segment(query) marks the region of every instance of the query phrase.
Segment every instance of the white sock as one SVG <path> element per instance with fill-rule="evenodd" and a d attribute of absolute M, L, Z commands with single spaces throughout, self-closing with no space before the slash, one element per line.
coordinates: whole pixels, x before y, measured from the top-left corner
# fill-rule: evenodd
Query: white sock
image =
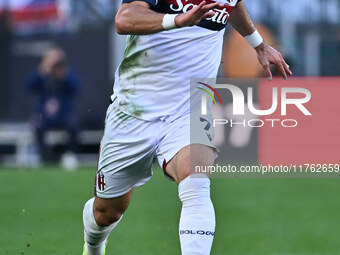
<path fill-rule="evenodd" d="M 107 227 L 102 227 L 98 226 L 94 217 L 93 208 L 94 198 L 90 198 L 92 199 L 88 200 L 84 207 L 83 214 L 84 234 L 85 244 L 86 242 L 85 251 L 86 255 L 102 255 L 105 247 L 105 242 L 112 230 L 116 227 L 120 220 Z"/>
<path fill-rule="evenodd" d="M 210 179 L 204 175 L 196 174 L 185 178 L 179 185 L 179 197 L 182 202 L 182 210 L 180 220 L 179 231 L 182 255 L 206 255 L 210 254 L 211 249 L 215 232 L 215 212 L 210 197 Z"/>

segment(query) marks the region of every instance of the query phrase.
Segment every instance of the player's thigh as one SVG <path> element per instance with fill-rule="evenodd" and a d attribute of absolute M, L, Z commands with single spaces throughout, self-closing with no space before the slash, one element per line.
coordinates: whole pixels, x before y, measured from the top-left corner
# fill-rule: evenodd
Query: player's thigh
<path fill-rule="evenodd" d="M 168 175 L 178 183 L 191 174 L 195 173 L 195 168 L 198 166 L 209 166 L 213 165 L 216 157 L 217 148 L 215 146 L 213 142 L 214 132 L 212 122 L 212 117 L 206 117 L 202 118 L 199 114 L 190 113 L 183 116 L 168 124 L 164 130 L 165 134 L 158 148 L 157 153 L 158 162 L 162 165 L 166 175 Z"/>
<path fill-rule="evenodd" d="M 170 161 L 167 165 L 166 170 L 167 174 L 171 176 L 178 184 L 184 179 L 190 175 L 195 173 L 196 166 L 210 166 L 214 164 L 215 158 L 215 152 L 214 148 L 201 144 L 191 144 L 181 149 Z"/>
<path fill-rule="evenodd" d="M 119 220 L 123 214 L 127 209 L 130 203 L 133 191 L 133 189 L 127 193 L 119 197 L 107 199 L 99 198 L 100 197 L 95 197 L 93 208 L 94 215 L 97 223 L 100 226 L 107 226 Z"/>
<path fill-rule="evenodd" d="M 151 167 L 154 159 L 157 142 L 157 133 L 158 128 L 157 123 L 143 121 L 126 114 L 119 109 L 116 101 L 108 108 L 104 134 L 101 145 L 95 184 L 95 195 L 103 199 L 108 199 L 120 197 L 126 194 L 132 189 L 143 185 L 151 178 L 152 174 Z"/>

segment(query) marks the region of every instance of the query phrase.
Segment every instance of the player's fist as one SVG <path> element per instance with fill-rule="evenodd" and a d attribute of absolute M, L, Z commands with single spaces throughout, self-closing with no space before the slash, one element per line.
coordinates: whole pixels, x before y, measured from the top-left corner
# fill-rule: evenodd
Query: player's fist
<path fill-rule="evenodd" d="M 200 21 L 204 19 L 213 17 L 216 13 L 212 10 L 218 8 L 223 8 L 224 5 L 216 2 L 214 3 L 208 4 L 207 5 L 205 1 L 203 1 L 197 6 L 196 6 L 187 12 L 180 14 L 176 16 L 175 21 L 176 26 L 180 28 L 182 27 L 189 26 L 193 26 L 197 25 Z"/>

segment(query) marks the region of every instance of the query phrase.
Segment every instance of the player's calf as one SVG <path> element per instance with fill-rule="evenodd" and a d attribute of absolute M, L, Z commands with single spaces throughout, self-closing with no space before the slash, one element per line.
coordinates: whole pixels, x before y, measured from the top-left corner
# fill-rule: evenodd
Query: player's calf
<path fill-rule="evenodd" d="M 210 198 L 210 180 L 205 174 L 194 174 L 195 165 L 205 166 L 212 165 L 215 159 L 215 154 L 213 149 L 207 146 L 196 144 L 184 148 L 170 161 L 166 169 L 167 173 L 174 178 L 179 185 L 178 191 L 179 193 L 179 197 L 182 203 L 179 232 L 180 237 L 181 249 L 183 255 L 209 255 L 211 249 L 215 232 L 215 214 L 212 202 Z"/>
<path fill-rule="evenodd" d="M 179 231 L 182 254 L 185 255 L 194 254 L 209 255 L 211 249 L 215 232 L 215 214 L 212 202 L 210 198 L 210 181 L 208 177 L 204 175 L 191 175 L 182 181 L 179 185 L 179 197 L 182 203 L 182 209 L 180 219 L 180 224 Z"/>

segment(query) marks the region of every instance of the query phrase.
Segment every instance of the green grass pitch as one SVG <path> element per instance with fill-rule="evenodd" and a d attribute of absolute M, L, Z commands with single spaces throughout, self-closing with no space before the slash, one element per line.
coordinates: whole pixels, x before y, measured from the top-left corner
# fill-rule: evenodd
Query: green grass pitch
<path fill-rule="evenodd" d="M 249 255 L 321 255 L 340 254 L 340 179 L 212 179 L 212 196 L 215 206 L 217 221 L 216 234 L 212 254 Z M 80 255 L 83 244 L 82 213 L 83 204 L 92 196 L 94 179 L 94 169 L 84 169 L 74 172 L 67 172 L 51 167 L 43 170 L 31 171 L 18 171 L 0 168 L 0 254 L 65 255 Z M 177 195 L 177 185 L 165 179 L 157 167 L 151 181 L 143 187 L 135 190 L 131 205 L 124 217 L 109 239 L 107 254 L 132 255 L 150 255 L 154 254 L 171 255 L 179 254 L 178 225 L 180 206 Z"/>

